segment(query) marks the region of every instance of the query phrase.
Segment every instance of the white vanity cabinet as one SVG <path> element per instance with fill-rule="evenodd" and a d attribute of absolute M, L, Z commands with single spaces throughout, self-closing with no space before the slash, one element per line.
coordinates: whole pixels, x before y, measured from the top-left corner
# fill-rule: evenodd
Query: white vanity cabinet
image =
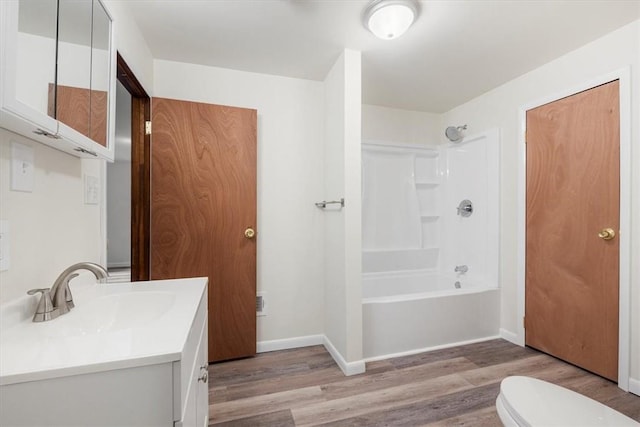
<path fill-rule="evenodd" d="M 173 363 L 173 370 L 174 386 L 173 395 L 175 427 L 208 426 L 208 339 L 207 302 L 206 295 L 200 305 L 206 309 L 199 309 L 194 325 L 190 332 L 180 361 Z"/>
<path fill-rule="evenodd" d="M 125 285 L 100 285 L 108 288 L 106 298 L 117 299 L 121 288 L 128 287 L 140 297 L 129 299 L 136 302 L 132 322 L 138 322 L 146 315 L 138 310 L 139 304 L 153 296 L 167 306 L 166 313 L 152 323 L 93 335 L 87 333 L 65 337 L 64 327 L 55 327 L 54 322 L 89 304 L 79 299 L 82 295 L 77 291 L 76 308 L 51 322 L 52 337 L 59 333 L 62 342 L 16 343 L 7 331 L 2 344 L 15 347 L 2 354 L 29 352 L 27 356 L 14 361 L 7 357 L 0 380 L 0 425 L 21 426 L 129 426 L 203 427 L 208 425 L 208 405 L 207 282 L 206 278 L 142 282 Z M 32 330 L 48 325 L 26 324 L 19 334 L 33 340 Z M 28 372 L 28 368 L 41 359 L 49 359 L 48 367 L 33 367 L 44 370 Z M 109 325 L 125 321 L 116 320 Z"/>
<path fill-rule="evenodd" d="M 0 5 L 0 58 L 3 64 L 0 70 L 0 126 L 7 129 L 79 157 L 100 158 L 112 161 L 114 156 L 115 95 L 116 65 L 112 18 L 100 0 L 1 0 Z"/>

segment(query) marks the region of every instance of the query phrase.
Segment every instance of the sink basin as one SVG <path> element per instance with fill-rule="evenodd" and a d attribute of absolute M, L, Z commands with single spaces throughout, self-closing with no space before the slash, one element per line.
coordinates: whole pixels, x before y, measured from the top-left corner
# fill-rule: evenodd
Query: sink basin
<path fill-rule="evenodd" d="M 96 334 L 143 327 L 158 319 L 169 311 L 175 302 L 175 293 L 165 292 L 133 292 L 107 295 L 98 297 L 78 306 L 67 315 L 61 316 L 55 328 L 48 328 L 47 335 L 54 336 L 65 336 L 91 334 Z"/>

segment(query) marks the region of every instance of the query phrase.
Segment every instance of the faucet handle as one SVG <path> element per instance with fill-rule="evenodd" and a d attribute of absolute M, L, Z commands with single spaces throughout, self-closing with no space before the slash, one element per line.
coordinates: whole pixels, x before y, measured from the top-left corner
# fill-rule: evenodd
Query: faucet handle
<path fill-rule="evenodd" d="M 59 310 L 53 306 L 52 302 L 49 288 L 35 288 L 37 289 L 32 289 L 26 292 L 29 295 L 34 295 L 38 293 L 42 294 L 37 306 L 36 311 L 33 318 L 33 322 L 40 322 L 54 319 L 59 316 Z"/>

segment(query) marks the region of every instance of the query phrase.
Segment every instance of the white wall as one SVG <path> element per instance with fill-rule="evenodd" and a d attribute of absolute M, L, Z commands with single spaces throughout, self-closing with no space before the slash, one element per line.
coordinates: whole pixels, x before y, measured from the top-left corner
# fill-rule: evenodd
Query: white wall
<path fill-rule="evenodd" d="M 324 126 L 325 130 L 324 155 L 324 199 L 329 200 L 345 199 L 345 207 L 341 209 L 330 207 L 325 210 L 324 255 L 325 287 L 324 332 L 330 344 L 332 354 L 346 374 L 360 373 L 364 368 L 362 360 L 362 325 L 361 184 L 361 58 L 360 52 L 345 50 L 325 79 Z"/>
<path fill-rule="evenodd" d="M 116 48 L 141 84 L 143 85 L 147 93 L 151 96 L 153 88 L 153 57 L 150 50 L 135 21 L 128 10 L 125 2 L 118 0 L 104 0 L 103 2 L 107 8 L 114 22 Z"/>
<path fill-rule="evenodd" d="M 499 129 L 488 130 L 478 135 L 470 135 L 457 144 L 448 144 L 442 154 L 443 166 L 442 206 L 440 210 L 441 238 L 441 259 L 440 270 L 443 274 L 451 276 L 458 265 L 467 265 L 469 272 L 456 276 L 491 288 L 499 286 L 499 214 L 500 210 L 499 197 L 500 182 L 499 175 Z M 465 218 L 458 214 L 456 209 L 460 202 L 467 199 L 473 203 L 473 214 Z M 495 323 L 495 335 L 498 331 L 498 324 Z"/>
<path fill-rule="evenodd" d="M 323 184 L 323 83 L 181 63 L 157 60 L 154 69 L 154 96 L 258 109 L 258 166 L 257 283 L 258 291 L 266 292 L 267 316 L 258 318 L 258 342 L 321 334 L 323 330 L 323 303 L 324 285 L 323 244 L 324 214 L 313 204 L 324 197 Z"/>
<path fill-rule="evenodd" d="M 324 334 L 344 360 L 347 353 L 346 320 L 347 304 L 345 296 L 345 247 L 344 243 L 345 225 L 343 211 L 331 205 L 323 213 L 325 217 L 324 242 L 324 285 L 325 289 L 324 302 Z M 324 82 L 325 86 L 324 115 L 324 181 L 323 200 L 336 200 L 344 196 L 345 166 L 345 155 L 344 151 L 345 141 L 344 129 L 345 125 L 345 104 L 344 100 L 345 86 L 345 56 L 341 55 L 328 74 Z M 349 209 L 351 200 L 346 198 L 346 204 Z"/>
<path fill-rule="evenodd" d="M 362 104 L 362 139 L 366 141 L 373 140 L 394 143 L 428 145 L 436 145 L 442 141 L 444 133 L 440 114 L 396 109 L 392 108 Z"/>
<path fill-rule="evenodd" d="M 31 288 L 50 287 L 58 275 L 71 264 L 82 261 L 100 262 L 103 238 L 100 234 L 100 205 L 84 205 L 83 174 L 100 177 L 100 160 L 81 160 L 0 128 L 0 219 L 10 221 L 10 269 L 0 273 L 0 303 L 22 296 Z M 34 147 L 34 183 L 33 192 L 10 191 L 11 145 L 13 141 Z"/>
<path fill-rule="evenodd" d="M 640 220 L 640 107 L 640 21 L 636 21 L 481 96 L 444 114 L 443 123 L 468 123 L 470 134 L 496 127 L 501 128 L 501 231 L 500 280 L 502 288 L 501 323 L 506 332 L 516 334 L 518 327 L 516 283 L 517 279 L 517 199 L 518 155 L 519 109 L 540 99 L 564 91 L 617 69 L 631 65 L 632 77 L 632 123 L 631 140 L 632 150 L 632 206 L 631 211 L 632 225 L 630 238 L 632 246 L 631 258 L 632 316 L 631 334 L 632 338 L 631 365 L 631 378 L 640 379 Z"/>

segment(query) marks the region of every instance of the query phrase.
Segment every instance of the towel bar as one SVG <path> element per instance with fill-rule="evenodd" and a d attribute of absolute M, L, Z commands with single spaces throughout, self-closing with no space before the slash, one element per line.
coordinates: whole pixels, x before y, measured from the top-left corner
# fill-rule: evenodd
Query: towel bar
<path fill-rule="evenodd" d="M 324 201 L 315 203 L 315 206 L 322 209 L 326 208 L 328 204 L 340 204 L 341 208 L 345 206 L 344 202 L 344 198 L 339 199 L 341 200 L 328 201 Z"/>

